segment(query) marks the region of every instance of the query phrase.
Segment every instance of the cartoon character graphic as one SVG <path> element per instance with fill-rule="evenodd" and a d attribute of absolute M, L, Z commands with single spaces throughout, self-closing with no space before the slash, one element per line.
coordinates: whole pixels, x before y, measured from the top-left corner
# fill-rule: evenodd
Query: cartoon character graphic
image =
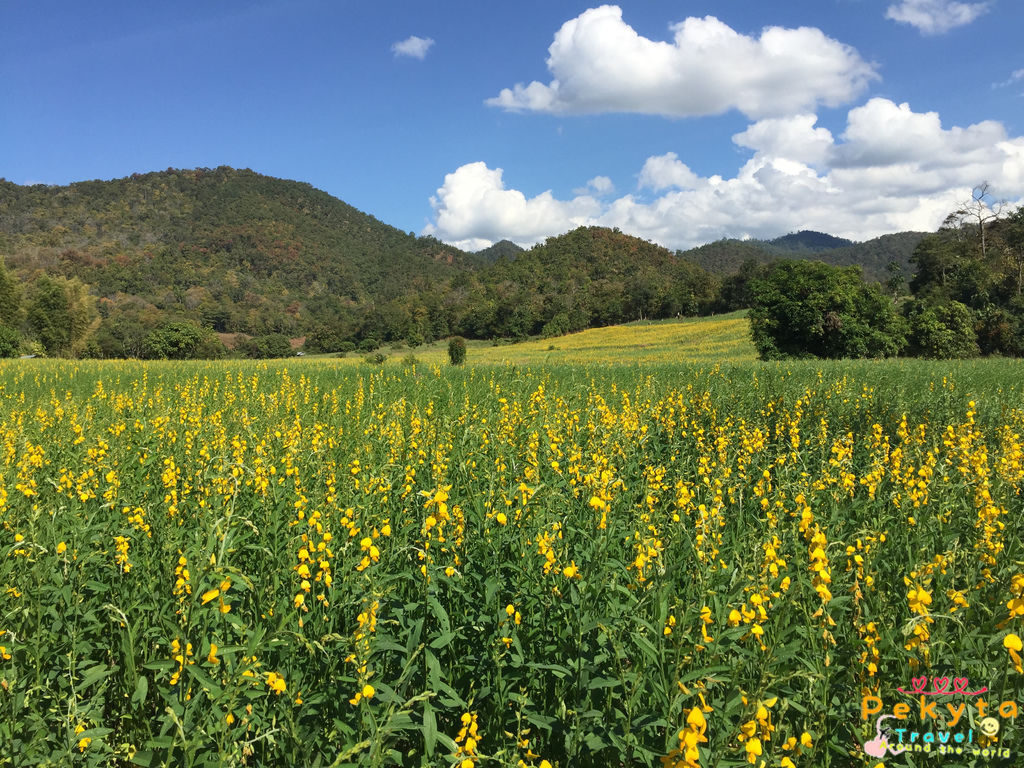
<path fill-rule="evenodd" d="M 882 722 L 888 719 L 893 719 L 894 715 L 883 715 L 876 720 L 876 737 L 863 745 L 865 753 L 872 757 L 879 758 L 883 757 L 887 754 L 897 755 L 907 750 L 902 746 L 896 747 L 891 745 L 888 740 L 892 734 L 887 729 L 883 731 Z"/>

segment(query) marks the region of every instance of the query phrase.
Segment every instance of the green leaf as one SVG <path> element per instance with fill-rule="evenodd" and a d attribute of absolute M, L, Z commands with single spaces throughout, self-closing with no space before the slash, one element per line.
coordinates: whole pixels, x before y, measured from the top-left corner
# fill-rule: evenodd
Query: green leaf
<path fill-rule="evenodd" d="M 137 681 L 134 693 L 131 699 L 131 704 L 138 705 L 144 704 L 148 693 L 148 678 L 144 675 L 140 675 Z"/>
<path fill-rule="evenodd" d="M 111 674 L 112 670 L 107 668 L 105 664 L 98 664 L 85 671 L 80 686 L 83 689 L 87 688 Z"/>
<path fill-rule="evenodd" d="M 458 635 L 458 631 L 449 631 L 434 639 L 429 645 L 432 648 L 439 650 L 444 648 L 451 644 L 451 643 Z"/>
<path fill-rule="evenodd" d="M 431 608 L 431 612 L 439 622 L 443 633 L 447 633 L 451 631 L 450 619 L 446 611 L 434 595 L 428 596 L 428 604 Z"/>
<path fill-rule="evenodd" d="M 424 737 L 425 751 L 428 758 L 433 756 L 437 740 L 437 726 L 436 717 L 433 709 L 429 702 L 424 702 L 422 731 Z"/>

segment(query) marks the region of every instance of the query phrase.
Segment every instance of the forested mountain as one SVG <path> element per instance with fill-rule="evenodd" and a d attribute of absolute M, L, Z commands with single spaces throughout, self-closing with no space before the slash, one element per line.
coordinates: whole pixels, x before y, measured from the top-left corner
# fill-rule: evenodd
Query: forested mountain
<path fill-rule="evenodd" d="M 803 231 L 766 241 L 725 239 L 679 253 L 682 257 L 714 274 L 725 275 L 737 272 L 746 260 L 764 264 L 780 258 L 819 260 L 835 266 L 861 266 L 866 280 L 886 283 L 891 277 L 890 264 L 894 262 L 907 280 L 915 273 L 910 259 L 915 249 L 926 233 L 908 232 L 886 235 L 859 243 L 817 232 Z"/>
<path fill-rule="evenodd" d="M 908 260 L 922 235 L 907 232 L 857 244 L 822 233 L 803 231 L 769 241 L 726 240 L 678 253 L 610 228 L 582 227 L 525 250 L 506 239 L 478 253 L 467 253 L 437 240 L 400 231 L 305 183 L 272 178 L 248 170 L 220 169 L 168 170 L 109 181 L 80 182 L 64 186 L 20 186 L 0 179 L 0 356 L 23 351 L 79 356 L 188 356 L 223 352 L 221 342 L 244 337 L 249 355 L 265 355 L 288 349 L 288 338 L 304 337 L 309 350 L 329 351 L 401 340 L 412 345 L 455 334 L 479 338 L 521 338 L 535 334 L 551 335 L 638 319 L 672 317 L 750 306 L 750 286 L 764 265 L 785 257 L 863 265 L 866 278 L 897 284 L 915 274 Z M 887 269 L 891 261 L 901 266 L 903 275 L 894 277 Z"/>
<path fill-rule="evenodd" d="M 714 280 L 664 249 L 620 233 L 596 228 L 570 233 L 527 251 L 505 240 L 478 254 L 466 253 L 433 239 L 399 231 L 309 185 L 224 167 L 215 169 L 169 170 L 110 181 L 79 182 L 66 186 L 20 186 L 0 179 L 0 281 L 9 284 L 11 297 L 0 316 L 9 338 L 20 338 L 49 354 L 146 355 L 148 337 L 168 324 L 250 336 L 306 336 L 310 348 L 331 351 L 356 342 L 425 341 L 456 333 L 487 338 L 549 333 L 643 317 L 659 317 L 701 311 L 714 293 Z M 158 347 L 174 346 L 166 334 Z"/>

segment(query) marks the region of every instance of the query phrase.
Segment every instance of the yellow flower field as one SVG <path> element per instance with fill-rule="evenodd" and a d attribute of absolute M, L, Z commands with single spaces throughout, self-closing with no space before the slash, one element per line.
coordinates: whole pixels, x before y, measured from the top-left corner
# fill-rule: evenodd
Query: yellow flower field
<path fill-rule="evenodd" d="M 1013 361 L 985 361 L 946 366 L 921 362 L 583 366 L 355 366 L 333 359 L 269 363 L 7 362 L 0 364 L 0 739 L 0 765 L 528 766 L 877 766 L 879 719 L 908 704 L 902 735 L 918 734 L 914 765 L 968 765 L 975 757 L 924 754 L 925 732 L 962 733 L 1007 765 L 1020 763 L 1021 636 L 1024 631 L 1024 501 L 1024 367 Z M 994 737 L 980 732 L 982 700 L 1000 728 Z"/>

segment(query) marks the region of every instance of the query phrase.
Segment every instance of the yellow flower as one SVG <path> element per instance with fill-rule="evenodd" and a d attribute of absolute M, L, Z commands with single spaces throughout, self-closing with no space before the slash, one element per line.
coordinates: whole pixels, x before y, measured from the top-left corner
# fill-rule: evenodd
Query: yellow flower
<path fill-rule="evenodd" d="M 88 737 L 83 737 L 78 743 L 78 747 L 81 752 L 84 752 L 90 745 L 92 740 Z"/>
<path fill-rule="evenodd" d="M 286 691 L 286 684 L 284 678 L 275 672 L 270 672 L 267 676 L 267 685 L 274 693 L 278 695 Z"/>
<path fill-rule="evenodd" d="M 923 614 L 927 612 L 927 606 L 931 604 L 932 600 L 931 595 L 923 588 L 911 589 L 908 593 L 908 599 L 911 610 L 916 613 Z"/>
<path fill-rule="evenodd" d="M 373 686 L 369 684 L 363 686 L 361 693 L 363 698 L 367 699 L 371 699 L 375 694 L 375 690 Z"/>
<path fill-rule="evenodd" d="M 806 731 L 801 734 L 800 741 L 801 745 L 806 748 L 813 748 L 813 741 L 811 735 Z"/>
<path fill-rule="evenodd" d="M 220 594 L 220 589 L 212 589 L 205 592 L 201 597 L 201 601 L 203 605 L 208 603 L 217 598 Z"/>
<path fill-rule="evenodd" d="M 745 750 L 747 754 L 747 761 L 752 764 L 756 762 L 758 757 L 760 757 L 763 753 L 762 746 L 759 738 L 753 737 L 748 740 L 745 745 Z"/>
<path fill-rule="evenodd" d="M 1003 644 L 1005 648 L 1018 652 L 1024 649 L 1024 645 L 1020 637 L 1014 633 L 1008 633 L 1003 640 Z"/>
<path fill-rule="evenodd" d="M 576 566 L 573 560 L 571 564 L 563 569 L 563 575 L 567 578 L 573 578 L 578 577 L 578 570 Z"/>
<path fill-rule="evenodd" d="M 217 664 L 221 662 L 216 655 L 218 650 L 218 646 L 211 642 L 209 653 L 207 659 L 211 664 Z"/>
<path fill-rule="evenodd" d="M 57 545 L 56 550 L 57 554 L 61 555 L 65 553 L 67 549 L 67 545 L 63 540 Z"/>
<path fill-rule="evenodd" d="M 499 512 L 496 516 L 496 520 L 500 525 L 505 526 L 507 523 L 507 515 L 503 512 Z"/>

